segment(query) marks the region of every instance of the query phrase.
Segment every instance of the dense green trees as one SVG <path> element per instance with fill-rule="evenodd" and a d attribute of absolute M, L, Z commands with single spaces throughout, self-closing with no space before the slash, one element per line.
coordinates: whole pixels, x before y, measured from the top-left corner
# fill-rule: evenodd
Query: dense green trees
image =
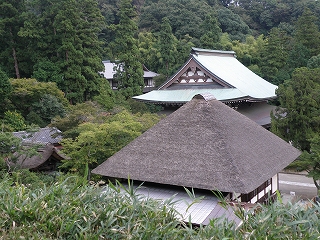
<path fill-rule="evenodd" d="M 200 0 L 195 2 L 190 0 L 182 1 L 175 0 L 155 1 L 121 1 L 114 0 L 106 2 L 95 0 L 80 1 L 76 0 L 61 1 L 33 0 L 27 2 L 21 1 L 0 1 L 0 7 L 4 14 L 0 22 L 0 64 L 9 77 L 22 78 L 34 77 L 39 81 L 56 82 L 58 86 L 66 95 L 70 102 L 75 103 L 93 99 L 99 92 L 101 79 L 97 73 L 102 70 L 101 58 L 122 61 L 123 66 L 118 69 L 126 67 L 120 57 L 130 62 L 130 68 L 117 75 L 124 80 L 119 81 L 119 86 L 128 89 L 122 93 L 127 97 L 138 94 L 142 84 L 139 67 L 134 63 L 146 64 L 150 70 L 162 72 L 164 68 L 160 66 L 165 56 L 156 56 L 162 52 L 160 44 L 155 44 L 161 30 L 162 19 L 165 17 L 169 20 L 173 35 L 176 39 L 175 47 L 177 51 L 172 69 L 176 69 L 187 59 L 191 46 L 232 50 L 233 45 L 237 51 L 239 44 L 235 40 L 243 44 L 250 34 L 257 38 L 262 32 L 272 42 L 272 36 L 268 32 L 275 27 L 284 30 L 291 40 L 285 49 L 280 50 L 288 57 L 284 67 L 275 69 L 274 62 L 283 62 L 283 57 L 272 61 L 263 62 L 258 71 L 263 73 L 265 77 L 276 83 L 282 83 L 286 71 L 290 74 L 295 68 L 305 66 L 310 57 L 318 54 L 319 25 L 320 21 L 316 17 L 320 10 L 319 2 L 310 0 L 300 1 L 292 1 L 280 0 L 276 3 L 272 0 L 260 1 L 210 1 Z M 138 74 L 134 80 L 124 77 L 126 71 L 129 75 Z M 223 35 L 218 34 L 217 22 L 220 26 Z M 135 87 L 127 88 L 125 81 L 130 85 L 137 83 Z M 139 34 L 139 54 L 136 46 Z M 303 13 L 304 7 L 311 9 Z M 141 42 L 143 35 L 148 37 Z M 218 37 L 224 42 L 219 44 Z M 265 55 L 272 54 L 268 50 Z M 305 33 L 304 26 L 308 26 Z M 244 64 L 248 62 L 245 57 Z M 270 59 L 274 57 L 264 56 Z"/>
<path fill-rule="evenodd" d="M 0 10 L 1 14 L 0 21 L 0 65 L 8 74 L 9 72 L 9 77 L 19 78 L 24 75 L 29 73 L 27 61 L 28 51 L 25 47 L 27 43 L 22 40 L 18 33 L 20 29 L 24 23 L 24 18 L 25 6 L 24 1 L 20 0 L 0 0 Z"/>
<path fill-rule="evenodd" d="M 62 168 L 83 174 L 87 165 L 91 169 L 104 161 L 152 126 L 160 119 L 156 114 L 131 114 L 127 111 L 122 111 L 112 116 L 105 117 L 103 122 L 96 121 L 100 118 L 97 116 L 92 119 L 75 126 L 69 133 L 73 132 L 73 133 L 77 132 L 79 134 L 77 135 L 70 134 L 74 136 L 73 138 L 65 138 L 61 141 L 64 147 L 63 150 L 70 159 L 66 160 L 62 166 Z M 70 119 L 68 116 L 66 120 Z"/>
<path fill-rule="evenodd" d="M 320 35 L 319 28 L 316 24 L 318 18 L 312 13 L 310 9 L 305 9 L 302 15 L 298 19 L 296 23 L 296 27 L 295 38 L 296 42 L 300 44 L 308 49 L 310 53 L 310 57 L 316 55 L 318 55 L 320 51 Z"/>
<path fill-rule="evenodd" d="M 276 85 L 278 85 L 291 76 L 287 73 L 287 69 L 284 69 L 288 58 L 288 52 L 289 38 L 284 31 L 278 28 L 272 28 L 268 36 L 264 47 L 261 52 L 262 52 L 261 61 L 258 63 L 262 73 L 262 77 Z"/>
<path fill-rule="evenodd" d="M 21 139 L 13 136 L 13 134 L 8 132 L 4 132 L 0 131 L 0 171 L 4 169 L 7 169 L 9 162 L 8 164 L 8 159 L 9 159 L 13 156 L 13 152 L 12 149 L 20 149 L 21 143 Z"/>
<path fill-rule="evenodd" d="M 0 101 L 0 115 L 2 122 L 6 111 L 8 122 L 21 116 L 24 124 L 34 124 L 45 126 L 55 119 L 55 123 L 59 123 L 65 134 L 74 139 L 80 135 L 78 125 L 84 123 L 83 119 L 94 118 L 97 110 L 100 121 L 105 121 L 103 114 L 108 115 L 119 111 L 123 106 L 133 112 L 142 112 L 151 110 L 145 105 L 130 101 L 131 97 L 142 93 L 144 85 L 142 68 L 143 64 L 150 70 L 161 74 L 156 81 L 158 86 L 187 60 L 192 46 L 197 47 L 235 51 L 238 59 L 256 73 L 274 84 L 283 84 L 278 89 L 280 107 L 289 111 L 278 115 L 274 120 L 274 130 L 283 138 L 294 142 L 295 146 L 309 151 L 311 138 L 317 133 L 317 118 L 308 114 L 318 114 L 315 104 L 317 97 L 313 97 L 317 84 L 314 76 L 319 68 L 320 24 L 320 2 L 312 0 L 277 0 L 252 1 L 248 0 L 229 1 L 225 0 L 161 0 L 112 0 L 108 1 L 98 0 L 63 0 L 51 1 L 47 0 L 13 1 L 0 0 L 0 69 L 0 93 L 2 97 Z M 112 91 L 107 80 L 101 78 L 99 74 L 103 67 L 102 59 L 117 62 L 118 91 Z M 309 126 L 298 130 L 303 118 L 313 119 Z M 95 110 L 97 103 L 103 107 Z M 285 129 L 297 129 L 288 133 Z M 304 107 L 298 105 L 299 101 L 304 103 Z M 68 106 L 67 100 L 75 106 Z M 88 106 L 94 104 L 93 110 Z M 71 117 L 67 122 L 65 116 Z M 9 81 L 8 77 L 14 78 Z"/>
<path fill-rule="evenodd" d="M 318 196 L 320 193 L 320 136 L 319 134 L 312 137 L 314 138 L 309 139 L 310 143 L 310 151 L 304 151 L 300 157 L 290 165 L 290 168 L 295 170 L 298 171 L 305 171 L 307 172 L 309 177 L 313 178 L 314 183 L 318 190 Z"/>
<path fill-rule="evenodd" d="M 135 36 L 138 32 L 138 28 L 136 23 L 133 19 L 136 17 L 136 13 L 132 4 L 132 0 L 121 0 L 120 3 L 118 15 L 119 15 L 119 24 L 114 25 L 110 26 L 115 33 L 115 37 L 114 41 L 110 43 L 109 47 L 111 51 L 113 60 L 116 64 L 116 70 L 115 79 L 118 83 L 118 88 L 122 95 L 123 95 L 127 98 L 137 95 L 141 94 L 144 86 L 143 73 L 143 66 L 141 62 L 140 54 L 138 46 L 138 42 Z"/>
<path fill-rule="evenodd" d="M 10 96 L 12 88 L 11 84 L 10 84 L 8 76 L 0 69 L 0 97 L 1 95 L 0 104 L 0 117 L 6 109 L 7 107 L 8 101 L 8 97 Z"/>
<path fill-rule="evenodd" d="M 22 28 L 19 33 L 26 41 L 30 41 L 30 47 L 34 52 L 30 60 L 34 65 L 34 71 L 33 76 L 39 78 L 40 81 L 54 81 L 72 103 L 80 102 L 89 99 L 98 94 L 100 75 L 97 73 L 103 69 L 101 61 L 102 52 L 101 43 L 98 39 L 98 35 L 101 31 L 104 23 L 102 15 L 97 6 L 96 1 L 92 0 L 79 1 L 75 0 L 61 1 L 53 3 L 45 0 L 35 0 L 29 2 L 28 9 L 26 13 L 27 17 Z"/>
<path fill-rule="evenodd" d="M 319 96 L 320 88 L 320 68 L 313 69 L 303 68 L 298 68 L 293 74 L 292 79 L 279 86 L 277 93 L 278 99 L 280 103 L 280 107 L 273 119 L 272 126 L 272 131 L 284 139 L 291 142 L 296 147 L 303 151 L 310 151 L 310 140 L 316 135 L 320 133 L 320 94 Z"/>
<path fill-rule="evenodd" d="M 281 23 L 288 23 L 292 25 L 302 13 L 302 12 L 305 7 L 309 7 L 311 9 L 316 12 L 319 6 L 319 2 L 311 0 L 303 0 L 305 1 L 295 0 L 290 1 L 284 0 L 280 0 L 276 1 L 270 0 L 259 1 L 245 0 L 237 0 L 230 3 L 228 7 L 235 13 L 239 15 L 244 22 L 256 33 L 254 35 L 265 34 L 271 29 L 278 26 Z"/>
<path fill-rule="evenodd" d="M 176 48 L 177 42 L 177 40 L 173 34 L 169 19 L 165 16 L 162 20 L 162 24 L 161 25 L 157 43 L 158 52 L 157 56 L 159 63 L 160 67 L 158 68 L 160 73 L 165 74 L 166 78 L 170 76 L 173 70 L 172 67 L 173 67 L 175 62 L 175 58 L 178 53 Z"/>
<path fill-rule="evenodd" d="M 141 15 L 139 21 L 139 28 L 151 31 L 156 32 L 160 31 L 162 20 L 165 16 L 169 19 L 172 29 L 173 34 L 179 39 L 183 38 L 186 35 L 197 38 L 201 35 L 201 30 L 199 27 L 203 21 L 203 17 L 207 15 L 212 13 L 213 7 L 208 5 L 205 1 L 199 1 L 187 0 L 183 1 L 175 0 L 164 0 L 160 1 L 149 1 L 141 10 Z"/>
<path fill-rule="evenodd" d="M 225 8 L 221 8 L 217 10 L 218 19 L 221 28 L 223 32 L 227 32 L 230 36 L 231 40 L 237 40 L 244 41 L 246 37 L 246 35 L 250 34 L 251 32 L 248 25 L 240 18 L 241 17 L 230 10 L 231 9 Z"/>
<path fill-rule="evenodd" d="M 210 14 L 206 15 L 204 20 L 202 24 L 201 23 L 202 35 L 200 38 L 200 47 L 208 49 L 221 49 L 220 40 L 221 35 L 222 31 L 220 27 L 217 19 L 215 15 L 208 15 Z"/>
<path fill-rule="evenodd" d="M 313 68 L 320 68 L 320 54 L 315 56 L 314 56 L 309 59 L 307 65 L 307 67 L 312 69 Z"/>
<path fill-rule="evenodd" d="M 65 97 L 63 92 L 59 89 L 55 83 L 49 82 L 39 82 L 34 79 L 11 79 L 12 91 L 9 97 L 11 108 L 17 110 L 27 121 L 29 118 L 30 122 L 28 123 L 34 123 L 42 125 L 44 124 L 48 124 L 52 118 L 56 115 L 63 115 L 64 109 L 67 105 L 67 101 Z"/>
<path fill-rule="evenodd" d="M 27 126 L 24 118 L 21 114 L 16 111 L 11 111 L 9 110 L 4 113 L 4 116 L 1 123 L 1 129 L 3 132 L 7 132 L 20 131 L 26 130 Z"/>
<path fill-rule="evenodd" d="M 272 131 L 287 141 L 290 141 L 294 146 L 304 152 L 295 162 L 288 167 L 298 171 L 307 171 L 309 177 L 312 177 L 317 188 L 320 190 L 319 179 L 320 181 L 320 157 L 319 153 L 320 141 L 320 86 L 320 68 L 309 69 L 307 68 L 300 68 L 295 70 L 292 76 L 292 79 L 279 86 L 277 93 L 280 106 L 274 116 L 272 116 Z"/>

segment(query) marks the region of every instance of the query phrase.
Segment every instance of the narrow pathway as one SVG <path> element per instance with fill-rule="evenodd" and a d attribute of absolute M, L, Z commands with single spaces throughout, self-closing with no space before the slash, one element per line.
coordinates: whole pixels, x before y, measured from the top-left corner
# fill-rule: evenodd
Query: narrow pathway
<path fill-rule="evenodd" d="M 315 188 L 315 185 L 310 183 L 293 182 L 289 181 L 284 181 L 280 180 L 279 183 L 279 184 L 283 184 L 292 185 L 299 186 L 310 187 Z"/>
<path fill-rule="evenodd" d="M 301 174 L 283 173 L 279 173 L 279 189 L 282 195 L 285 196 L 293 197 L 300 199 L 311 199 L 315 196 L 317 195 L 317 189 L 314 184 L 312 178 L 306 177 L 305 175 Z"/>

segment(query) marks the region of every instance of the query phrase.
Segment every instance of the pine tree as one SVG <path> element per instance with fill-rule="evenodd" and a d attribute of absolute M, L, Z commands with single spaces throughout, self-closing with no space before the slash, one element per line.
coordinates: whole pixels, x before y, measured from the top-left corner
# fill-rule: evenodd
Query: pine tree
<path fill-rule="evenodd" d="M 206 15 L 205 19 L 202 24 L 201 27 L 202 31 L 203 29 L 203 34 L 200 38 L 201 47 L 203 48 L 214 49 L 220 49 L 220 43 L 219 45 L 220 38 L 222 31 L 219 25 L 218 21 L 216 17 L 212 15 Z"/>
<path fill-rule="evenodd" d="M 313 13 L 310 9 L 306 8 L 303 13 L 298 19 L 296 25 L 296 32 L 295 37 L 297 44 L 299 43 L 306 47 L 310 50 L 311 56 L 314 56 L 320 53 L 320 34 L 319 29 L 316 23 L 319 19 Z"/>
<path fill-rule="evenodd" d="M 171 74 L 173 70 L 172 68 L 175 64 L 175 57 L 177 54 L 177 49 L 176 51 L 177 44 L 177 40 L 173 34 L 169 19 L 165 16 L 162 20 L 161 28 L 159 34 L 157 46 L 159 53 L 159 72 L 163 74 L 168 78 L 170 74 Z"/>
<path fill-rule="evenodd" d="M 267 37 L 265 46 L 262 52 L 262 58 L 259 64 L 259 66 L 262 72 L 263 77 L 269 81 L 277 85 L 283 82 L 279 79 L 279 75 L 282 69 L 285 65 L 288 57 L 288 51 L 287 47 L 289 38 L 284 32 L 277 28 L 273 28 L 270 32 L 269 36 Z"/>
<path fill-rule="evenodd" d="M 55 81 L 60 89 L 64 91 L 67 97 L 71 103 L 81 102 L 89 99 L 98 94 L 100 79 L 99 73 L 103 68 L 101 59 L 102 53 L 101 43 L 98 39 L 98 35 L 103 27 L 103 18 L 94 0 L 58 0 L 53 2 L 45 0 L 34 0 L 30 2 L 30 9 L 28 19 L 20 33 L 24 38 L 32 40 L 34 51 L 33 58 L 36 60 L 34 76 L 40 76 L 42 81 Z M 51 77 L 54 72 L 55 78 Z"/>
<path fill-rule="evenodd" d="M 0 69 L 0 94 L 1 98 L 0 99 L 0 115 L 3 114 L 6 109 L 7 105 L 8 97 L 10 96 L 12 89 L 12 87 L 9 81 L 9 79 L 7 75 Z"/>
<path fill-rule="evenodd" d="M 138 29 L 135 19 L 137 15 L 132 4 L 132 0 L 121 0 L 120 2 L 118 15 L 120 20 L 118 24 L 109 26 L 114 30 L 115 36 L 114 41 L 109 44 L 109 48 L 112 52 L 113 60 L 116 64 L 116 74 L 115 78 L 118 83 L 118 89 L 125 98 L 129 98 L 133 96 L 142 94 L 142 90 L 144 86 L 143 73 L 143 66 L 141 62 L 140 54 L 138 46 L 138 40 L 134 37 L 137 33 Z"/>
<path fill-rule="evenodd" d="M 319 96 L 320 88 L 320 68 L 311 69 L 305 68 L 297 68 L 293 74 L 292 79 L 280 85 L 277 90 L 277 94 L 280 106 L 275 115 L 272 116 L 272 132 L 289 142 L 290 141 L 293 145 L 301 150 L 310 152 L 310 140 L 316 135 L 320 133 L 320 94 Z"/>
<path fill-rule="evenodd" d="M 0 10 L 1 14 L 0 19 L 0 60 L 3 65 L 2 67 L 6 69 L 10 76 L 17 78 L 21 78 L 21 67 L 19 63 L 23 62 L 22 56 L 23 54 L 23 47 L 26 43 L 22 43 L 21 39 L 18 35 L 19 30 L 23 25 L 23 14 L 25 10 L 24 1 L 20 0 L 0 0 Z"/>

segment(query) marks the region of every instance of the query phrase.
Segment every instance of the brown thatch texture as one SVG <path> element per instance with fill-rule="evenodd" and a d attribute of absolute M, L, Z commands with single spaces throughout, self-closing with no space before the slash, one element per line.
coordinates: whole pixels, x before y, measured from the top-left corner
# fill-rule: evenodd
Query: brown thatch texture
<path fill-rule="evenodd" d="M 111 177 L 122 178 L 167 184 L 228 192 L 248 193 L 279 172 L 300 155 L 299 151 L 286 142 L 246 117 L 220 102 L 210 97 L 202 97 L 198 96 L 164 119 L 111 157 L 92 171 L 93 173 Z"/>
<path fill-rule="evenodd" d="M 20 168 L 22 168 L 33 169 L 38 167 L 50 159 L 51 156 L 54 156 L 55 159 L 60 160 L 67 158 L 61 154 L 52 144 L 48 144 L 39 147 L 37 152 L 39 153 L 30 157 L 29 157 L 25 155 L 19 155 L 17 160 L 15 164 L 11 164 Z"/>

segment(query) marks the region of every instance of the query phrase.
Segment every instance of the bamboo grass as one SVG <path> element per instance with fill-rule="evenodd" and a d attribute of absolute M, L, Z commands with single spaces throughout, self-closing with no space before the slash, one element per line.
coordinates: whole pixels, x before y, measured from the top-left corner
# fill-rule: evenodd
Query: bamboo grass
<path fill-rule="evenodd" d="M 244 223 L 236 230 L 232 224 L 213 219 L 208 226 L 202 226 L 195 228 L 178 220 L 174 217 L 176 213 L 170 201 L 160 202 L 150 199 L 146 199 L 136 193 L 134 189 L 129 182 L 129 187 L 125 188 L 120 184 L 114 185 L 110 183 L 103 188 L 84 184 L 83 178 L 72 176 L 62 176 L 50 183 L 21 184 L 22 178 L 18 183 L 15 178 L 7 175 L 0 182 L 0 239 L 112 239 L 319 239 L 320 233 L 319 206 L 315 204 L 307 208 L 298 203 L 284 205 L 279 201 L 269 205 L 259 206 L 254 212 L 242 211 L 240 215 L 243 219 Z"/>

